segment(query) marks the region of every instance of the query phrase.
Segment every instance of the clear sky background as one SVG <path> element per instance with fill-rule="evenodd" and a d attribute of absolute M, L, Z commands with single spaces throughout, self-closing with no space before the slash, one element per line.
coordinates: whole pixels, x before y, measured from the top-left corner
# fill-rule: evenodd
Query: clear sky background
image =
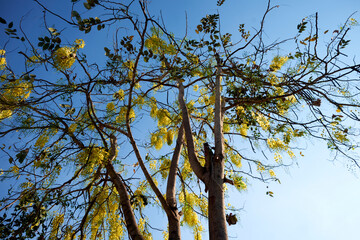
<path fill-rule="evenodd" d="M 297 164 L 287 169 L 277 170 L 277 176 L 281 179 L 281 184 L 276 183 L 266 184 L 250 180 L 248 190 L 240 194 L 235 192 L 231 197 L 244 209 L 240 212 L 240 220 L 237 225 L 229 227 L 230 239 L 259 240 L 265 239 L 288 240 L 318 239 L 334 240 L 343 239 L 352 240 L 359 239 L 360 209 L 360 181 L 357 174 L 349 170 L 349 162 L 343 161 L 331 162 L 332 156 L 327 150 L 326 145 L 318 142 L 308 142 L 308 147 L 303 158 L 298 158 Z M 201 18 L 207 14 L 220 13 L 222 31 L 236 33 L 239 23 L 245 23 L 248 28 L 252 27 L 257 28 L 267 5 L 267 0 L 226 0 L 222 7 L 216 7 L 216 0 L 152 0 L 150 4 L 150 10 L 155 15 L 162 14 L 168 30 L 181 36 L 187 30 L 189 34 L 193 34 L 196 26 Z M 360 0 L 273 0 L 271 4 L 280 6 L 269 15 L 265 27 L 265 40 L 274 40 L 292 37 L 297 33 L 296 26 L 305 17 L 319 12 L 319 25 L 322 30 L 330 30 L 338 28 L 352 13 L 360 10 Z M 8 20 L 17 22 L 19 18 L 29 12 L 26 31 L 37 38 L 41 25 L 42 16 L 32 0 L 0 0 L 0 16 Z M 360 56 L 360 26 L 353 30 L 348 52 L 356 56 Z M 63 1 L 55 0 L 41 1 L 56 12 L 64 12 Z M 100 39 L 90 39 L 86 41 L 87 47 L 99 45 Z M 269 197 L 265 194 L 269 190 L 274 191 L 274 198 Z M 355 14 L 354 18 L 360 21 L 360 14 Z M 99 54 L 103 54 L 103 46 L 100 46 Z M 5 42 L 0 39 L 0 49 Z M 95 47 L 92 55 L 96 55 Z M 204 239 L 209 239 L 205 233 Z M 110 35 L 108 41 L 112 40 Z"/>

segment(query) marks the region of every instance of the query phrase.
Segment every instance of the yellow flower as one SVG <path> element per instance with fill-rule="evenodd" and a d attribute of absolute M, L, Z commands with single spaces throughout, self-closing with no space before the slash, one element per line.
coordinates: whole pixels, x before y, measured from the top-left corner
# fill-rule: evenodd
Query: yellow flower
<path fill-rule="evenodd" d="M 247 135 L 248 128 L 247 124 L 244 123 L 240 125 L 240 134 L 245 138 Z"/>
<path fill-rule="evenodd" d="M 64 214 L 57 214 L 54 218 L 52 222 L 52 227 L 49 239 L 57 239 L 58 232 L 61 225 L 63 224 L 64 220 Z"/>
<path fill-rule="evenodd" d="M 115 93 L 114 93 L 113 97 L 116 99 L 120 100 L 124 100 L 125 93 L 124 92 L 121 88 L 120 90 Z"/>
<path fill-rule="evenodd" d="M 261 172 L 265 170 L 265 167 L 259 162 L 258 161 L 257 167 L 257 171 Z"/>
<path fill-rule="evenodd" d="M 12 111 L 10 110 L 0 110 L 0 120 L 2 120 L 8 118 L 12 116 Z"/>
<path fill-rule="evenodd" d="M 269 147 L 269 148 L 277 150 L 287 150 L 288 148 L 288 146 L 281 140 L 279 138 L 275 139 L 273 138 L 269 138 L 268 140 L 267 138 L 267 143 Z"/>
<path fill-rule="evenodd" d="M 38 149 L 44 148 L 45 144 L 49 141 L 49 135 L 46 133 L 45 133 L 41 135 L 40 136 L 35 143 L 35 147 L 40 148 Z"/>
<path fill-rule="evenodd" d="M 77 39 L 75 40 L 75 44 L 76 44 L 78 48 L 84 48 L 85 44 L 85 43 L 83 39 Z"/>
<path fill-rule="evenodd" d="M 269 169 L 269 173 L 271 177 L 276 177 L 276 176 L 275 172 L 271 169 L 270 171 Z"/>
<path fill-rule="evenodd" d="M 247 189 L 247 185 L 246 184 L 242 179 L 242 177 L 236 176 L 233 178 L 234 184 L 234 185 L 239 191 L 241 190 L 245 190 Z"/>
<path fill-rule="evenodd" d="M 106 107 L 107 111 L 111 112 L 112 111 L 115 109 L 115 104 L 113 102 L 109 102 Z"/>
<path fill-rule="evenodd" d="M 172 129 L 168 131 L 166 135 L 166 140 L 168 145 L 171 145 L 173 141 L 174 135 L 174 133 Z"/>
<path fill-rule="evenodd" d="M 262 114 L 258 113 L 260 114 L 257 114 L 255 118 L 256 118 L 256 120 L 259 124 L 263 130 L 269 130 L 270 126 L 269 120 Z"/>
<path fill-rule="evenodd" d="M 153 171 L 157 170 L 157 162 L 158 161 L 155 160 L 151 161 L 149 167 L 150 165 L 150 169 L 154 170 Z"/>
<path fill-rule="evenodd" d="M 274 154 L 274 158 L 275 162 L 280 163 L 281 163 L 282 156 L 278 153 L 277 152 Z"/>
<path fill-rule="evenodd" d="M 59 70 L 65 70 L 69 68 L 74 64 L 76 55 L 76 51 L 72 48 L 68 47 L 61 47 L 55 51 L 53 56 L 55 68 Z"/>
<path fill-rule="evenodd" d="M 288 57 L 285 57 L 275 56 L 270 65 L 270 69 L 275 72 L 276 71 L 280 69 L 286 62 L 288 59 Z"/>
<path fill-rule="evenodd" d="M 233 153 L 230 157 L 232 163 L 234 163 L 236 167 L 241 168 L 242 166 L 241 160 L 241 156 L 237 155 L 233 155 Z"/>
<path fill-rule="evenodd" d="M 7 63 L 6 62 L 6 58 L 2 57 L 0 59 L 0 70 L 4 69 L 6 67 Z"/>
<path fill-rule="evenodd" d="M 70 125 L 69 128 L 69 133 L 74 133 L 77 127 L 77 125 L 78 124 L 74 123 Z"/>

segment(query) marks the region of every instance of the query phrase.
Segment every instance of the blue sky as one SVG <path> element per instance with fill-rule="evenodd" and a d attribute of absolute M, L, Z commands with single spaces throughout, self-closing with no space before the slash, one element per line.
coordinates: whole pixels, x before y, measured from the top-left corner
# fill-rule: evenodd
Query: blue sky
<path fill-rule="evenodd" d="M 348 170 L 348 162 L 344 161 L 330 162 L 331 155 L 327 150 L 326 145 L 314 141 L 308 143 L 308 149 L 304 151 L 305 157 L 298 159 L 297 164 L 287 169 L 281 169 L 276 172 L 282 183 L 264 184 L 251 180 L 246 193 L 235 193 L 230 196 L 244 208 L 240 213 L 240 223 L 229 227 L 230 239 L 243 239 L 250 240 L 271 239 L 282 240 L 319 239 L 334 240 L 341 239 L 354 240 L 359 238 L 358 226 L 360 221 L 360 208 L 358 204 L 360 197 L 360 181 L 357 175 Z M 236 32 L 240 23 L 245 23 L 247 27 L 258 28 L 261 17 L 266 7 L 267 1 L 263 0 L 246 1 L 242 0 L 226 0 L 223 6 L 218 8 L 215 0 L 202 0 L 196 1 L 152 0 L 150 4 L 150 10 L 155 15 L 159 15 L 160 11 L 169 31 L 182 35 L 187 30 L 192 35 L 200 19 L 207 14 L 219 12 L 221 16 L 221 26 L 224 32 Z M 324 30 L 337 28 L 353 13 L 360 10 L 360 2 L 356 0 L 302 0 L 273 0 L 271 4 L 281 6 L 270 14 L 265 26 L 265 38 L 269 41 L 291 37 L 296 34 L 296 26 L 303 18 L 318 12 L 320 28 Z M 41 15 L 31 0 L 0 0 L 0 17 L 16 21 L 30 10 L 29 15 L 34 22 L 27 22 L 27 32 L 34 31 L 35 37 L 41 24 Z M 351 36 L 352 40 L 348 52 L 359 56 L 360 28 L 356 27 Z M 43 2 L 60 13 L 65 10 L 60 1 L 49 0 Z M 265 194 L 269 190 L 274 191 L 274 198 L 269 197 Z M 355 19 L 360 20 L 360 14 L 354 14 Z M 97 40 L 93 39 L 89 44 L 96 44 Z M 0 38 L 0 45 L 4 43 Z M 108 41 L 112 40 L 110 35 Z M 101 46 L 100 51 L 104 53 Z"/>

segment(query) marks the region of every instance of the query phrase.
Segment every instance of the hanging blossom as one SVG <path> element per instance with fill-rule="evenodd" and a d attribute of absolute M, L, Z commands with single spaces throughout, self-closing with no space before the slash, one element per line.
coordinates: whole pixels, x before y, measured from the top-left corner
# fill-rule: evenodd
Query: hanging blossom
<path fill-rule="evenodd" d="M 7 62 L 6 64 L 5 51 L 5 50 L 0 49 L 0 70 L 3 70 L 6 66 Z"/>
<path fill-rule="evenodd" d="M 54 63 L 56 69 L 59 70 L 65 70 L 71 68 L 71 67 L 74 63 L 76 59 L 76 54 L 77 50 L 84 47 L 85 45 L 84 40 L 80 39 L 76 39 L 74 43 L 75 43 L 73 47 L 67 47 L 69 46 L 62 47 L 56 50 L 53 55 Z"/>

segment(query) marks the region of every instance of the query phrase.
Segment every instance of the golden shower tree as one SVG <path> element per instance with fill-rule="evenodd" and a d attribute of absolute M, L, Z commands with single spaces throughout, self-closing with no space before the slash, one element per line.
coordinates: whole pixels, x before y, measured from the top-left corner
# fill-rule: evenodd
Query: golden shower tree
<path fill-rule="evenodd" d="M 201 219 L 207 219 L 210 239 L 227 239 L 227 224 L 236 224 L 236 209 L 225 204 L 225 192 L 231 187 L 243 192 L 249 180 L 278 181 L 274 169 L 290 162 L 302 154 L 297 147 L 302 138 L 312 138 L 327 142 L 329 148 L 357 163 L 349 150 L 356 150 L 356 131 L 348 126 L 358 120 L 356 111 L 359 106 L 356 95 L 359 64 L 346 64 L 346 56 L 341 52 L 348 43 L 347 34 L 356 21 L 349 18 L 340 29 L 333 32 L 332 38 L 321 49 L 319 39 L 326 39 L 326 33 L 320 34 L 317 25 L 317 15 L 305 19 L 297 26 L 298 34 L 290 40 L 295 50 L 283 55 L 274 53 L 285 41 L 266 44 L 262 38 L 264 22 L 268 13 L 275 8 L 269 2 L 257 31 L 252 33 L 240 24 L 238 33 L 221 33 L 218 14 L 208 15 L 197 24 L 195 33 L 181 38 L 170 32 L 150 15 L 145 2 L 126 1 L 122 3 L 98 0 L 88 0 L 82 5 L 74 0 L 70 19 L 60 16 L 37 1 L 46 13 L 58 18 L 60 27 L 47 28 L 47 34 L 38 37 L 36 42 L 4 19 L 0 19 L 10 40 L 16 43 L 24 42 L 25 48 L 18 53 L 8 54 L 6 47 L 1 51 L 0 116 L 0 130 L 3 167 L 0 178 L 8 193 L 1 199 L 0 236 L 5 239 L 151 239 L 153 231 L 151 209 L 160 208 L 167 217 L 168 226 L 161 227 L 165 239 L 181 239 L 181 228 L 187 226 L 192 230 L 195 239 L 201 239 L 204 229 Z M 114 30 L 116 36 L 112 46 L 98 44 L 106 57 L 90 58 L 93 49 L 86 48 L 86 36 L 103 34 L 103 29 Z M 15 54 L 26 60 L 23 68 L 11 61 Z M 73 27 L 68 31 L 59 31 L 63 25 Z M 84 7 L 91 10 L 79 15 Z M 72 42 L 63 41 L 73 36 Z M 237 38 L 237 45 L 231 42 Z"/>

